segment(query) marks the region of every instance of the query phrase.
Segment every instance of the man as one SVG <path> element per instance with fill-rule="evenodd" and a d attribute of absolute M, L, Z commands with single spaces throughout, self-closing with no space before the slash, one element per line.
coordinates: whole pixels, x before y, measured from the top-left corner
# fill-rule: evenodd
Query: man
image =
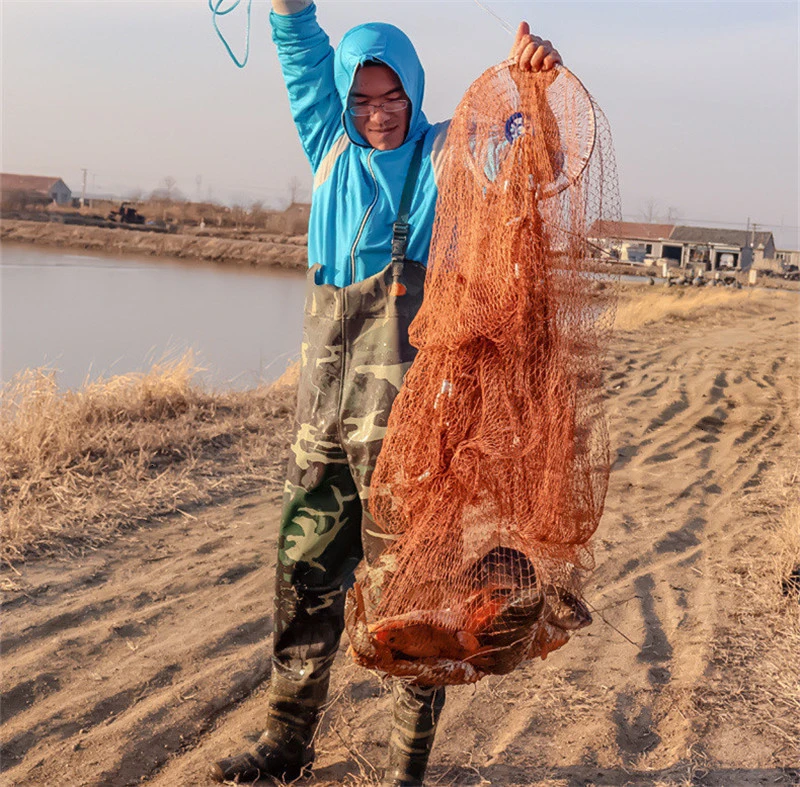
<path fill-rule="evenodd" d="M 408 340 L 408 327 L 420 306 L 437 194 L 436 171 L 448 124 L 430 125 L 422 111 L 424 73 L 411 41 L 392 25 L 369 23 L 348 31 L 335 52 L 316 20 L 316 9 L 311 0 L 272 0 L 271 23 L 295 123 L 315 177 L 309 228 L 309 271 L 295 437 L 285 491 L 279 541 L 272 678 L 269 692 L 266 729 L 253 750 L 212 765 L 214 779 L 298 778 L 313 761 L 312 738 L 327 694 L 330 671 L 343 629 L 344 592 L 363 556 L 373 571 L 388 539 L 367 513 L 370 481 L 394 399 L 415 353 Z M 421 785 L 444 696 L 443 687 L 421 687 L 395 682 L 393 724 L 384 786 Z M 549 43 L 531 35 L 527 23 L 521 23 L 511 54 L 521 69 L 551 69 L 562 60 Z"/>

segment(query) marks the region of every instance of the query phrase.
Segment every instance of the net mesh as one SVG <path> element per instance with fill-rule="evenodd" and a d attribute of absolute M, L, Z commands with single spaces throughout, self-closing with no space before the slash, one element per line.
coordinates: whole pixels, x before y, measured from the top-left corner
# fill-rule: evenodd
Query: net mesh
<path fill-rule="evenodd" d="M 430 684 L 464 683 L 513 670 L 523 659 L 546 655 L 592 619 L 581 597 L 583 579 L 593 564 L 589 542 L 602 513 L 609 471 L 609 448 L 601 401 L 602 353 L 613 319 L 614 285 L 601 283 L 586 272 L 587 232 L 594 222 L 619 217 L 619 202 L 609 123 L 579 80 L 564 68 L 532 74 L 505 63 L 486 71 L 469 89 L 455 112 L 447 137 L 424 301 L 409 333 L 418 354 L 396 399 L 371 487 L 371 515 L 391 539 L 390 546 L 349 593 L 346 616 L 352 651 L 358 663 Z"/>

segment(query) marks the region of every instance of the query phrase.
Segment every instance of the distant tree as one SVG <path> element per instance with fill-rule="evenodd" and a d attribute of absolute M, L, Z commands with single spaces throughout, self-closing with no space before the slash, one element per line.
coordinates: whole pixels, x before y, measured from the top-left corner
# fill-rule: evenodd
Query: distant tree
<path fill-rule="evenodd" d="M 661 223 L 659 222 L 673 223 L 678 220 L 680 212 L 679 207 L 671 206 L 666 209 L 666 213 L 662 213 L 658 202 L 655 199 L 651 198 L 646 201 L 642 210 L 639 215 L 645 223 Z"/>
<path fill-rule="evenodd" d="M 288 188 L 290 200 L 290 205 L 308 201 L 308 190 L 301 179 L 294 175 L 289 181 Z"/>
<path fill-rule="evenodd" d="M 646 202 L 640 215 L 645 223 L 657 223 L 659 219 L 659 209 L 657 201 L 650 197 Z"/>
<path fill-rule="evenodd" d="M 237 230 L 241 230 L 247 217 L 247 211 L 242 205 L 235 204 L 231 209 L 231 217 Z"/>
<path fill-rule="evenodd" d="M 171 177 L 167 177 L 162 180 L 162 185 L 151 193 L 149 198 L 154 201 L 169 203 L 186 201 L 186 197 L 180 190 L 176 188 L 176 180 Z"/>
<path fill-rule="evenodd" d="M 253 202 L 250 209 L 250 220 L 253 226 L 257 228 L 261 228 L 265 227 L 267 214 L 265 210 L 263 201 L 259 200 Z"/>
<path fill-rule="evenodd" d="M 176 184 L 176 179 L 171 176 L 167 176 L 162 180 L 163 188 L 166 193 L 167 200 L 172 201 L 173 197 L 173 192 L 175 188 Z"/>

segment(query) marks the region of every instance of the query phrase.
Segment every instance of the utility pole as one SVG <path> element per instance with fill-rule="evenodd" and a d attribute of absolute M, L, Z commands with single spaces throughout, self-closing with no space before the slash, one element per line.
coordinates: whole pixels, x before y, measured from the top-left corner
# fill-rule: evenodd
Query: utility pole
<path fill-rule="evenodd" d="M 196 175 L 196 198 L 197 202 L 200 202 L 202 198 L 202 175 Z"/>
<path fill-rule="evenodd" d="M 755 258 L 755 250 L 756 252 L 755 244 L 757 229 L 757 225 L 754 221 L 752 226 L 751 243 L 751 266 L 754 266 L 756 261 Z"/>
<path fill-rule="evenodd" d="M 83 182 L 81 202 L 81 207 L 85 207 L 86 196 L 87 174 L 87 168 L 82 168 L 83 176 Z"/>

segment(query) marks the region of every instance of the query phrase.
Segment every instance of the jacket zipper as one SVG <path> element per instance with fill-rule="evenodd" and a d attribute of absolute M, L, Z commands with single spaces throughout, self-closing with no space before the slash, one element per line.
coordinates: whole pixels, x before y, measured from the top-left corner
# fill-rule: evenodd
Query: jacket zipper
<path fill-rule="evenodd" d="M 373 148 L 368 155 L 367 160 L 367 165 L 375 187 L 375 191 L 372 203 L 368 207 L 354 242 L 351 249 L 351 279 L 350 284 L 355 283 L 356 267 L 355 257 L 357 245 L 363 233 L 367 221 L 371 212 L 377 203 L 378 197 L 378 188 L 377 183 L 371 163 L 375 151 Z"/>

